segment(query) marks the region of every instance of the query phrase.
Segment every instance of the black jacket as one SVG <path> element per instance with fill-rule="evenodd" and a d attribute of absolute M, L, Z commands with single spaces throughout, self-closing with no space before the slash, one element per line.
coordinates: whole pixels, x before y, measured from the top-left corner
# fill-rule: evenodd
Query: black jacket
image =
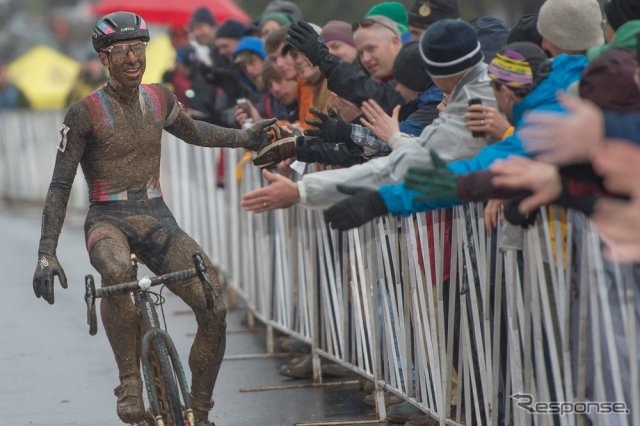
<path fill-rule="evenodd" d="M 395 106 L 403 104 L 403 100 L 399 93 L 395 91 L 395 85 L 394 81 L 384 82 L 385 83 L 375 81 L 367 75 L 356 65 L 341 61 L 324 71 L 327 81 L 329 90 L 335 93 L 339 96 L 359 106 L 365 101 L 373 98 L 386 112 L 390 114 Z"/>

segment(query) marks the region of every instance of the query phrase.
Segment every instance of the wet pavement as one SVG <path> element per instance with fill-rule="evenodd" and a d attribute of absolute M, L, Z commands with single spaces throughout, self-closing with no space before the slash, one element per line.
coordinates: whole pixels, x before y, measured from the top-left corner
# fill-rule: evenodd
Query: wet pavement
<path fill-rule="evenodd" d="M 36 259 L 41 209 L 33 206 L 10 207 L 0 203 L 0 264 L 4 279 L 0 287 L 0 334 L 2 342 L 0 349 L 0 425 L 122 425 L 115 413 L 115 398 L 112 390 L 117 384 L 116 366 L 100 321 L 97 336 L 89 336 L 84 301 L 84 274 L 95 272 L 89 264 L 82 231 L 83 214 L 78 212 L 68 215 L 59 244 L 58 257 L 67 275 L 69 289 L 63 290 L 56 284 L 55 293 L 56 303 L 52 306 L 34 296 L 31 282 Z M 320 424 L 344 420 L 353 423 L 375 418 L 375 410 L 364 403 L 364 396 L 357 384 L 329 387 L 308 387 L 246 392 L 252 389 L 287 385 L 310 384 L 311 380 L 294 380 L 279 374 L 279 369 L 289 358 L 275 357 L 258 359 L 228 359 L 223 362 L 214 393 L 216 403 L 212 417 L 217 426 L 245 425 L 249 426 L 286 425 L 309 422 Z M 259 326 L 251 332 L 242 324 L 247 310 L 239 308 L 229 312 L 226 356 L 264 354 L 266 346 L 264 328 Z M 193 316 L 179 299 L 165 291 L 166 301 L 164 308 L 170 333 L 186 366 L 195 324 Z M 384 424 L 372 420 L 369 424 Z"/>

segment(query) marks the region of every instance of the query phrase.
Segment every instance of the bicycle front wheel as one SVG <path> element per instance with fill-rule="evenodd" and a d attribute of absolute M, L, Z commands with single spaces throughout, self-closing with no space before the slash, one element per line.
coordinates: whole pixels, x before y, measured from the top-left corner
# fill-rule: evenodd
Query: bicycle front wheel
<path fill-rule="evenodd" d="M 160 335 L 156 334 L 148 339 L 143 339 L 143 354 L 148 353 L 148 364 L 143 361 L 143 367 L 149 400 L 151 413 L 157 426 L 166 425 L 184 426 L 186 423 L 180 396 L 180 391 L 176 379 L 176 373 L 174 370 L 167 346 Z M 152 339 L 153 341 L 151 345 L 147 343 Z"/>

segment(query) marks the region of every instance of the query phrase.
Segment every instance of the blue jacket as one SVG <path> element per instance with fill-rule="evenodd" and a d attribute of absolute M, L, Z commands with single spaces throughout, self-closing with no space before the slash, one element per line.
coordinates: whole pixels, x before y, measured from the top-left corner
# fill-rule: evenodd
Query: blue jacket
<path fill-rule="evenodd" d="M 430 124 L 438 115 L 437 105 L 442 101 L 443 95 L 440 89 L 433 84 L 429 88 L 422 92 L 417 99 L 406 104 L 403 107 L 404 112 L 408 114 L 406 119 L 399 123 L 400 132 L 414 136 L 419 136 L 426 125 Z"/>
<path fill-rule="evenodd" d="M 513 113 L 516 130 L 514 134 L 495 144 L 486 146 L 473 158 L 451 162 L 447 165 L 455 174 L 462 175 L 488 168 L 497 159 L 501 159 L 516 155 L 526 156 L 530 154 L 525 151 L 517 130 L 526 125 L 525 113 L 531 111 L 545 111 L 566 112 L 558 102 L 556 96 L 558 91 L 566 91 L 571 85 L 579 80 L 587 63 L 586 57 L 579 55 L 570 55 L 562 54 L 553 59 L 549 75 L 530 93 L 519 103 L 514 106 Z M 420 192 L 405 188 L 404 183 L 397 184 L 382 186 L 379 191 L 390 213 L 408 215 L 414 212 L 423 211 L 452 206 L 460 202 L 417 203 L 413 199 Z"/>

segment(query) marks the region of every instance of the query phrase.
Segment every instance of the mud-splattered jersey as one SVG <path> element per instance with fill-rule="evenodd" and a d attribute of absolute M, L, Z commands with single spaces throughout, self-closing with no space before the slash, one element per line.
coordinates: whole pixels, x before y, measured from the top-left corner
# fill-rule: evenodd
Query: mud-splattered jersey
<path fill-rule="evenodd" d="M 70 109 L 64 121 L 65 127 L 70 129 L 81 128 L 85 134 L 80 133 L 81 138 L 67 138 L 65 149 L 74 150 L 85 148 L 80 163 L 89 188 L 89 198 L 91 203 L 119 200 L 138 200 L 158 197 L 162 195 L 159 178 L 162 129 L 173 123 L 179 111 L 179 105 L 172 94 L 161 85 L 140 85 L 138 98 L 129 103 L 122 102 L 110 87 L 105 85 L 87 97 Z"/>
<path fill-rule="evenodd" d="M 245 130 L 229 129 L 194 120 L 186 115 L 172 93 L 161 85 L 141 85 L 138 89 L 138 96 L 128 102 L 121 98 L 108 84 L 70 107 L 65 117 L 60 137 L 56 162 L 43 213 L 39 254 L 54 254 L 64 218 L 70 192 L 79 163 L 89 187 L 90 203 L 100 203 L 113 201 L 154 199 L 162 196 L 159 178 L 161 147 L 161 139 L 163 128 L 186 143 L 208 147 L 247 147 L 258 149 L 265 141 L 266 136 Z"/>

